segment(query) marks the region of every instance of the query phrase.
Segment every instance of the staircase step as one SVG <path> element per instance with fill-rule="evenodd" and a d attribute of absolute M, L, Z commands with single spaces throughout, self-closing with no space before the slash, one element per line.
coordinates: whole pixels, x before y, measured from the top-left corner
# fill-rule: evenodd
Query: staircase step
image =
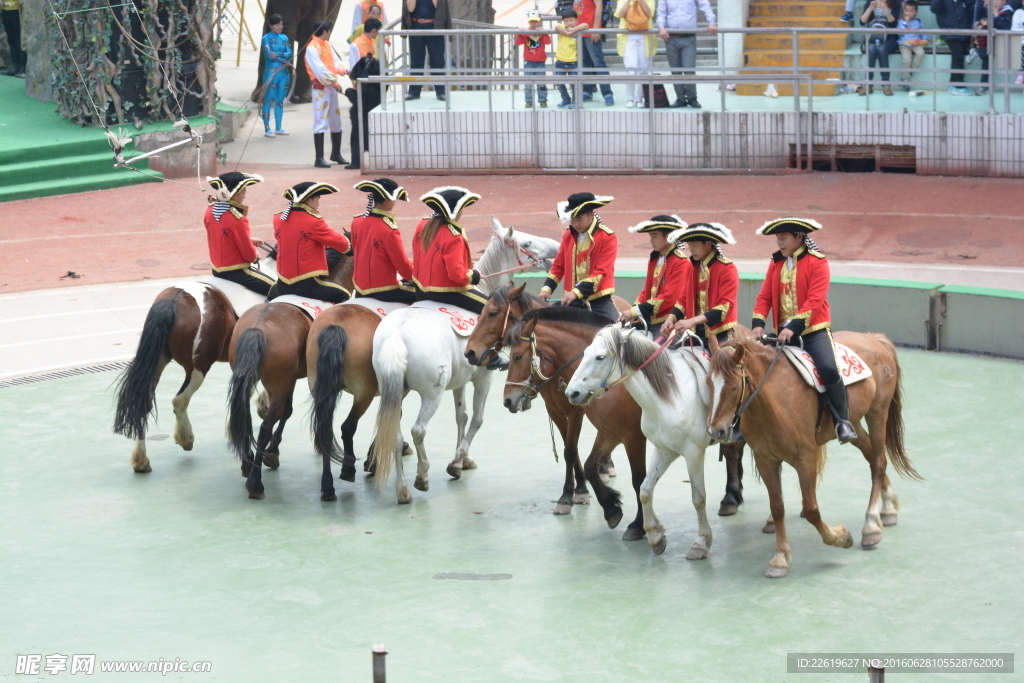
<path fill-rule="evenodd" d="M 740 83 L 736 84 L 736 94 L 742 96 L 762 96 L 767 86 L 767 82 L 758 84 L 756 83 Z M 828 83 L 814 83 L 812 86 L 814 97 L 828 97 L 835 96 L 838 88 L 838 84 Z M 793 93 L 793 86 L 790 84 L 776 83 L 775 85 L 780 97 L 792 97 Z M 806 86 L 800 86 L 801 96 L 807 96 L 807 90 Z"/>
<path fill-rule="evenodd" d="M 832 19 L 825 17 L 783 17 L 781 16 L 761 17 L 750 16 L 747 26 L 754 27 L 807 27 L 830 28 L 849 28 L 849 24 L 840 20 L 839 16 L 836 16 Z"/>
<path fill-rule="evenodd" d="M 0 202 L 39 197 L 59 195 L 93 190 L 108 189 L 150 182 L 159 182 L 162 177 L 161 173 L 153 171 L 146 172 L 157 177 L 153 178 L 123 169 L 110 170 L 110 172 L 62 179 L 31 182 L 0 186 Z"/>
<path fill-rule="evenodd" d="M 846 47 L 847 36 L 839 34 L 800 34 L 798 41 L 800 51 L 809 50 L 823 50 L 836 51 L 842 53 Z M 746 36 L 744 40 L 744 50 L 792 50 L 792 39 L 791 34 L 752 34 Z"/>
<path fill-rule="evenodd" d="M 749 6 L 749 17 L 834 17 L 839 18 L 845 11 L 845 2 L 812 2 L 806 3 L 784 2 L 760 3 L 755 2 Z"/>
<path fill-rule="evenodd" d="M 744 66 L 778 66 L 791 67 L 793 58 L 792 50 L 767 50 L 753 51 L 747 50 L 744 54 Z M 842 67 L 845 63 L 845 54 L 841 52 L 815 51 L 807 51 L 801 50 L 798 55 L 798 66 L 829 67 Z"/>
<path fill-rule="evenodd" d="M 112 152 L 108 150 L 77 155 L 52 157 L 38 156 L 35 160 L 9 164 L 0 164 L 0 188 L 12 185 L 105 174 L 113 169 L 114 159 Z"/>
<path fill-rule="evenodd" d="M 46 145 L 8 147 L 0 146 L 0 166 L 36 161 L 42 158 L 65 158 L 71 156 L 89 155 L 109 148 L 105 138 L 79 140 L 72 142 L 64 142 Z"/>

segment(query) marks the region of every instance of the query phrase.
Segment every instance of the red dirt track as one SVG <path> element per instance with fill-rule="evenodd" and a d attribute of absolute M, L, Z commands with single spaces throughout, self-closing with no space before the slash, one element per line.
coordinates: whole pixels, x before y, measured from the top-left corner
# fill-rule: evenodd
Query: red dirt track
<path fill-rule="evenodd" d="M 428 211 L 416 198 L 433 187 L 444 185 L 466 186 L 484 197 L 463 215 L 475 250 L 482 249 L 490 235 L 487 218 L 494 213 L 502 223 L 557 239 L 563 228 L 554 216 L 555 203 L 580 190 L 617 197 L 600 215 L 619 235 L 620 257 L 645 257 L 650 251 L 646 238 L 628 233 L 626 228 L 657 214 L 677 214 L 688 222 L 713 221 L 728 225 L 740 243 L 726 250 L 733 258 L 763 258 L 775 250 L 773 239 L 753 236 L 762 222 L 788 214 L 817 219 L 825 228 L 815 239 L 831 259 L 1000 266 L 1024 266 L 1024 216 L 1021 180 L 878 174 L 815 174 L 784 176 L 392 176 L 408 189 L 413 201 L 395 209 L 408 244 L 416 220 Z M 205 272 L 208 261 L 202 218 L 207 198 L 194 189 L 166 182 L 72 195 L 9 202 L 0 206 L 0 293 L 76 285 L 189 276 Z M 246 198 L 253 235 L 272 240 L 271 217 L 286 205 L 281 193 L 287 187 L 306 180 L 333 182 L 342 192 L 322 199 L 321 211 L 333 228 L 346 228 L 353 214 L 365 208 L 365 196 L 350 189 L 362 176 L 345 170 L 262 164 L 239 169 L 262 174 L 267 182 L 250 188 Z M 59 279 L 70 270 L 83 277 Z"/>

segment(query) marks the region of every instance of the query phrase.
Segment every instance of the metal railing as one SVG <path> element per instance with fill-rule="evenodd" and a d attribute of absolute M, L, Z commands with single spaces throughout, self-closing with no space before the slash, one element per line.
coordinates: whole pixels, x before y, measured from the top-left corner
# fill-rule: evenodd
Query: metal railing
<path fill-rule="evenodd" d="M 1014 84 L 1018 69 L 1013 66 L 1014 51 L 1010 49 L 1011 42 L 1018 34 L 991 30 L 912 29 L 826 28 L 810 27 L 747 27 L 718 29 L 719 55 L 723 54 L 722 38 L 727 34 L 756 35 L 786 35 L 790 37 L 791 53 L 788 65 L 725 67 L 720 58 L 717 66 L 698 66 L 687 70 L 702 75 L 715 75 L 731 83 L 738 82 L 741 75 L 761 74 L 760 83 L 784 83 L 782 75 L 810 74 L 814 85 L 842 86 L 847 85 L 870 86 L 866 75 L 885 72 L 894 74 L 913 73 L 919 77 L 910 83 L 918 89 L 928 89 L 931 96 L 931 111 L 939 111 L 938 91 L 951 85 L 949 77 L 954 74 L 968 75 L 982 73 L 988 76 L 987 83 L 970 83 L 974 87 L 988 87 L 988 113 L 1023 113 L 1024 106 L 1018 105 L 1014 112 L 1011 96 L 1024 90 L 1024 85 Z M 432 36 L 445 39 L 445 68 L 426 71 L 447 77 L 467 75 L 491 78 L 490 88 L 504 90 L 513 88 L 512 84 L 497 77 L 522 73 L 513 37 L 524 32 L 519 28 L 473 24 L 465 29 L 382 31 L 382 35 L 393 37 L 390 57 L 382 76 L 413 76 L 408 56 L 408 39 L 413 36 Z M 805 36 L 842 35 L 884 36 L 903 33 L 924 34 L 930 37 L 929 52 L 933 61 L 929 67 L 913 69 L 886 66 L 866 67 L 867 55 L 863 56 L 865 64 L 849 66 L 801 66 L 800 37 Z M 987 70 L 938 68 L 938 38 L 948 35 L 957 35 L 969 39 L 979 35 L 989 37 L 989 65 Z M 624 83 L 623 77 L 595 76 L 596 69 L 584 69 L 580 64 L 579 71 L 593 81 Z M 613 37 L 629 32 L 621 29 L 593 29 L 587 32 Z M 865 78 L 843 78 L 843 72 L 865 73 Z M 840 73 L 840 78 L 819 79 L 815 75 Z M 624 68 L 607 67 L 612 75 L 624 73 Z M 864 110 L 871 110 L 871 97 L 864 97 Z M 557 32 L 542 30 L 552 36 L 552 49 L 557 39 Z M 694 29 L 686 34 L 710 33 L 707 29 Z M 652 64 L 652 69 L 665 68 L 665 64 Z M 997 64 L 996 56 L 1001 54 L 1004 63 Z M 723 112 L 727 102 L 722 97 Z"/>

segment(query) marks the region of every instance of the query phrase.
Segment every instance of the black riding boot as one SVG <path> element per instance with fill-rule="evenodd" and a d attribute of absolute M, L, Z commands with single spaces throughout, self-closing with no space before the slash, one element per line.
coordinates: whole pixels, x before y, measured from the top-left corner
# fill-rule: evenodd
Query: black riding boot
<path fill-rule="evenodd" d="M 342 133 L 340 132 L 330 132 L 332 150 L 331 155 L 329 158 L 331 162 L 344 165 L 349 163 L 341 156 L 340 151 Z"/>
<path fill-rule="evenodd" d="M 825 394 L 827 399 L 838 418 L 835 429 L 837 438 L 842 445 L 857 438 L 857 433 L 849 418 L 847 391 L 841 378 L 835 383 L 825 386 Z"/>
<path fill-rule="evenodd" d="M 315 161 L 314 166 L 318 168 L 330 168 L 331 164 L 326 161 L 324 157 L 324 133 L 314 133 L 314 141 L 316 158 Z"/>

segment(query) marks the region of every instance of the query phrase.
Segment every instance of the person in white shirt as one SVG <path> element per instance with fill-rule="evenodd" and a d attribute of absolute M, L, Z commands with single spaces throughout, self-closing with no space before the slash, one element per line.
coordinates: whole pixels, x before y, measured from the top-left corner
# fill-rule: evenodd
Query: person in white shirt
<path fill-rule="evenodd" d="M 319 168 L 328 168 L 332 165 L 324 158 L 324 134 L 329 131 L 331 136 L 332 153 L 329 160 L 339 164 L 349 163 L 340 154 L 342 124 L 338 94 L 344 90 L 344 84 L 341 77 L 347 75 L 348 69 L 336 59 L 334 51 L 330 44 L 333 22 L 329 20 L 320 20 L 314 25 L 313 34 L 305 51 L 305 63 L 312 85 L 312 98 L 314 122 L 314 139 L 316 154 L 315 166 Z"/>

